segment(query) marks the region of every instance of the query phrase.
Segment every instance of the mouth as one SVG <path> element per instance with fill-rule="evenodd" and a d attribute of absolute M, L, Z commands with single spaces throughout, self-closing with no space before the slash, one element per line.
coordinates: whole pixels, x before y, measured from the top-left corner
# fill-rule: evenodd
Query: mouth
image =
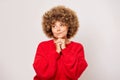
<path fill-rule="evenodd" d="M 60 35 L 64 32 L 59 32 L 61 33 L 57 33 L 57 35 Z"/>
<path fill-rule="evenodd" d="M 59 38 L 64 39 L 65 37 L 66 36 L 61 33 L 59 33 L 58 35 L 57 33 L 57 38 Z"/>

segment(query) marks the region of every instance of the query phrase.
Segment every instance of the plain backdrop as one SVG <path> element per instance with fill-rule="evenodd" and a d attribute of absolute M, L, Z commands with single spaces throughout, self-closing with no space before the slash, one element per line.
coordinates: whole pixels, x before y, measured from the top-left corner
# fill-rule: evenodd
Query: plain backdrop
<path fill-rule="evenodd" d="M 43 33 L 41 25 L 41 18 L 44 13 L 48 10 L 55 6 L 60 5 L 64 5 L 74 10 L 77 14 L 80 22 L 80 26 L 79 30 L 77 34 L 72 40 L 74 40 L 80 42 L 84 45 L 85 51 L 85 56 L 89 66 L 87 68 L 80 78 L 78 79 L 81 80 L 120 80 L 120 0 L 0 0 L 0 80 L 33 80 L 33 78 L 35 74 L 34 70 L 32 66 L 37 46 L 41 41 L 47 40 L 50 39 L 46 37 Z"/>

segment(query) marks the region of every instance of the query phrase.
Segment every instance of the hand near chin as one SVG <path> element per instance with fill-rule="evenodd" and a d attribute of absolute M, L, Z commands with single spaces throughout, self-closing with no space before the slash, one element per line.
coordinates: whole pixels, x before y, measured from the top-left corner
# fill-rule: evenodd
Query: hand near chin
<path fill-rule="evenodd" d="M 67 40 L 59 38 L 56 40 L 55 39 L 56 46 L 56 50 L 59 54 L 60 53 L 62 49 L 66 48 L 66 42 L 65 41 Z"/>

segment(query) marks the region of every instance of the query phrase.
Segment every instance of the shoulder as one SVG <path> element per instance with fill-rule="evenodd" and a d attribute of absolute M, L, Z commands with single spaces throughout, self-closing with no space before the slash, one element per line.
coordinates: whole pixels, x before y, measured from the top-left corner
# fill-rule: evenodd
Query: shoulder
<path fill-rule="evenodd" d="M 51 40 L 45 40 L 47 41 L 43 41 L 39 42 L 38 47 L 41 46 L 41 47 L 50 46 L 51 45 L 53 41 Z"/>
<path fill-rule="evenodd" d="M 78 42 L 72 41 L 72 43 L 75 47 L 79 47 L 83 48 L 83 44 L 80 42 Z"/>
<path fill-rule="evenodd" d="M 71 41 L 71 46 L 68 47 L 74 50 L 80 50 L 84 49 L 84 47 L 82 43 L 81 42 Z"/>
<path fill-rule="evenodd" d="M 45 40 L 47 41 L 43 41 L 39 42 L 39 46 L 48 45 L 52 43 L 52 40 Z"/>
<path fill-rule="evenodd" d="M 68 45 L 68 47 L 66 49 L 71 52 L 75 54 L 73 55 L 76 55 L 80 53 L 82 51 L 84 51 L 84 48 L 82 43 L 80 42 L 71 41 L 70 45 Z"/>

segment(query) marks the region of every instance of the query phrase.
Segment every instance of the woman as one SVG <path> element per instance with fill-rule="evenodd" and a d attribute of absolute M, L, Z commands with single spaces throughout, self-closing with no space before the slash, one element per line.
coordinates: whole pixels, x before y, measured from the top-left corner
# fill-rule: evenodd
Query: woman
<path fill-rule="evenodd" d="M 76 16 L 75 12 L 70 9 L 63 6 L 59 6 L 55 7 L 46 12 L 43 16 L 43 20 L 42 24 L 44 33 L 50 38 L 53 38 L 50 40 L 41 42 L 38 46 L 36 53 L 35 59 L 33 65 L 34 69 L 36 73 L 36 75 L 34 78 L 34 80 L 78 80 L 78 79 L 86 68 L 87 67 L 87 63 L 85 59 L 84 52 L 84 50 L 82 44 L 77 42 L 71 41 L 70 40 L 76 33 L 78 29 L 79 25 L 77 16 Z"/>

